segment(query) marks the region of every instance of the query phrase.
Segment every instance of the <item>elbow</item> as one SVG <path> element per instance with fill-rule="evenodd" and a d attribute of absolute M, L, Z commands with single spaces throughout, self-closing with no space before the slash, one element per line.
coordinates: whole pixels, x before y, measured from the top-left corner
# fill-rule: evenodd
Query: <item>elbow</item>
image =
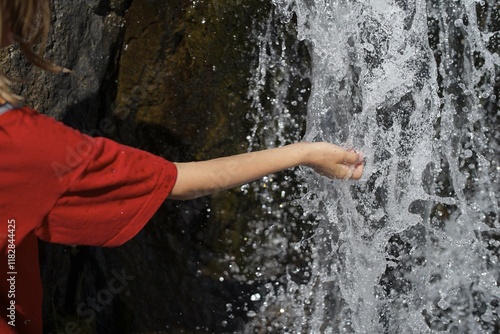
<path fill-rule="evenodd" d="M 190 200 L 206 196 L 211 194 L 213 192 L 209 191 L 205 191 L 183 187 L 179 185 L 173 188 L 167 199 L 172 200 Z"/>
<path fill-rule="evenodd" d="M 194 194 L 186 193 L 172 193 L 166 198 L 170 200 L 175 200 L 180 201 L 194 199 L 198 197 L 193 195 Z"/>

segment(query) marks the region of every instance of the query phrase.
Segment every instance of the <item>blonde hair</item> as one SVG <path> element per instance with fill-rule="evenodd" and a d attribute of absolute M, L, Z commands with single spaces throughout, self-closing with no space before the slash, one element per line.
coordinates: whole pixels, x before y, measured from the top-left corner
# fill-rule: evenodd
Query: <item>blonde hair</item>
<path fill-rule="evenodd" d="M 50 0 L 0 0 L 0 36 L 2 39 L 7 38 L 8 42 L 18 44 L 21 51 L 28 61 L 41 68 L 53 72 L 70 72 L 64 68 L 57 66 L 43 59 L 42 56 L 45 46 L 50 25 L 51 15 L 50 4 Z M 11 103 L 17 103 L 20 97 L 12 93 L 9 86 L 10 82 L 5 75 L 0 74 L 0 97 Z M 38 52 L 34 51 L 34 46 L 39 43 Z M 4 28 L 8 31 L 6 36 Z"/>

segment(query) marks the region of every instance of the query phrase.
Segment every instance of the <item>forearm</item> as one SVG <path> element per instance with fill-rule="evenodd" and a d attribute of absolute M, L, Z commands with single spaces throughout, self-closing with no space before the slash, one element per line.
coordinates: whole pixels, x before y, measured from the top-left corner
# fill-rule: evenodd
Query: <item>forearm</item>
<path fill-rule="evenodd" d="M 307 143 L 303 142 L 289 145 L 283 147 L 222 158 L 199 162 L 177 163 L 178 175 L 176 183 L 169 198 L 174 199 L 189 199 L 208 195 L 212 193 L 241 185 L 260 178 L 266 175 L 300 165 L 305 165 L 313 168 L 316 172 L 329 178 L 360 179 L 363 173 L 364 166 L 363 155 L 352 150 L 347 151 L 336 145 L 323 142 Z"/>
<path fill-rule="evenodd" d="M 216 192 L 232 188 L 261 178 L 266 175 L 300 165 L 306 163 L 308 155 L 310 143 L 297 143 L 290 145 L 277 148 L 243 154 L 199 162 L 177 163 L 178 175 L 176 183 L 169 198 L 174 199 L 189 199 L 207 195 Z"/>

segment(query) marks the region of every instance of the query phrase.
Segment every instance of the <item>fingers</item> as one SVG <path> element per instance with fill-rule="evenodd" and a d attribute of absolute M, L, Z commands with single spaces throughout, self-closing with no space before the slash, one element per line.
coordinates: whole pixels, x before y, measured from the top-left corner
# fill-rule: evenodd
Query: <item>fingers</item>
<path fill-rule="evenodd" d="M 359 180 L 362 176 L 364 168 L 364 157 L 362 153 L 359 153 L 352 149 L 346 150 L 336 145 L 323 142 L 321 143 L 317 143 L 313 152 L 314 154 L 310 156 L 310 161 L 307 165 L 312 168 L 318 173 L 329 178 L 350 179 Z"/>
<path fill-rule="evenodd" d="M 362 162 L 364 158 L 362 153 L 359 153 L 352 149 L 349 149 L 345 155 L 344 159 L 344 163 L 348 165 L 358 165 Z"/>
<path fill-rule="evenodd" d="M 361 162 L 354 170 L 350 178 L 356 180 L 362 179 L 361 178 L 363 174 L 364 164 Z"/>
<path fill-rule="evenodd" d="M 349 169 L 346 173 L 344 179 L 352 179 L 359 180 L 362 176 L 364 168 L 364 157 L 362 153 L 359 153 L 352 149 L 348 149 L 346 156 L 344 159 L 344 163 L 349 166 L 345 166 Z"/>
<path fill-rule="evenodd" d="M 335 177 L 346 180 L 351 179 L 358 180 L 362 177 L 363 173 L 364 166 L 363 164 L 362 164 L 355 165 L 351 165 L 349 166 L 345 165 L 341 165 L 337 173 L 341 175 L 335 175 Z"/>

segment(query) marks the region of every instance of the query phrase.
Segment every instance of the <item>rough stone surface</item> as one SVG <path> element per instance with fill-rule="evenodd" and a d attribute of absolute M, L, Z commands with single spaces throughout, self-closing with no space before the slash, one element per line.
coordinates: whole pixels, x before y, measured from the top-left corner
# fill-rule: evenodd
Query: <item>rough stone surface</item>
<path fill-rule="evenodd" d="M 66 75 L 49 73 L 28 65 L 15 47 L 10 48 L 7 55 L 2 58 L 4 62 L 2 67 L 6 74 L 21 81 L 14 85 L 14 90 L 26 99 L 22 102 L 58 119 L 66 118 L 71 121 L 75 127 L 92 129 L 99 115 L 102 104 L 100 100 L 102 87 L 108 67 L 115 61 L 112 57 L 116 56 L 116 46 L 120 41 L 120 34 L 124 25 L 123 11 L 104 10 L 104 1 L 69 1 L 55 0 L 53 4 L 54 15 L 50 37 L 47 45 L 46 58 L 54 63 L 72 70 L 72 74 Z M 115 1 L 114 7 L 124 7 L 127 1 Z"/>
<path fill-rule="evenodd" d="M 247 98 L 249 65 L 253 58 L 249 33 L 253 21 L 269 10 L 267 1 L 253 0 L 243 4 L 238 0 L 222 1 L 105 0 L 97 1 L 55 0 L 53 30 L 47 48 L 47 58 L 74 71 L 69 75 L 52 74 L 28 67 L 15 48 L 4 50 L 1 64 L 6 73 L 22 80 L 13 88 L 25 98 L 25 103 L 78 129 L 98 135 L 105 135 L 125 144 L 141 148 L 175 161 L 207 159 L 246 151 L 249 126 L 246 115 L 250 108 Z M 232 279 L 225 256 L 241 257 L 242 249 L 250 252 L 253 246 L 244 237 L 250 219 L 259 219 L 259 201 L 236 191 L 194 201 L 165 203 L 152 220 L 138 236 L 124 246 L 113 249 L 51 245 L 42 244 L 40 254 L 45 293 L 44 317 L 47 333 L 65 332 L 65 328 L 77 326 L 81 333 L 151 333 L 160 331 L 170 333 L 235 332 L 247 321 L 247 313 L 257 306 L 249 300 L 263 282 Z M 128 278 L 119 293 L 109 294 L 108 284 L 120 272 Z M 102 120 L 113 120 L 114 131 L 106 132 L 100 126 Z M 283 274 L 284 267 L 271 269 L 274 276 Z M 236 259 L 242 267 L 246 259 Z"/>

